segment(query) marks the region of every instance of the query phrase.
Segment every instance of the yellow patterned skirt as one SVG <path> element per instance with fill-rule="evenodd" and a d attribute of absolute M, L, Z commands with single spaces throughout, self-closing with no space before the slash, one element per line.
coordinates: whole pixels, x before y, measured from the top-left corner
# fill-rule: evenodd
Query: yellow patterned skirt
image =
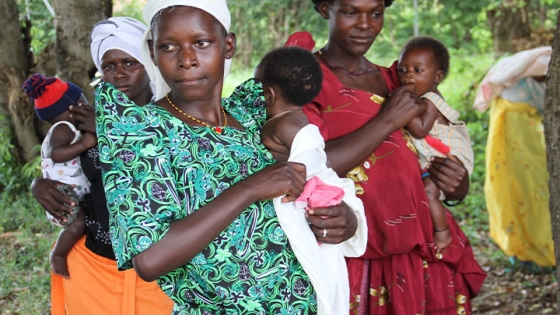
<path fill-rule="evenodd" d="M 549 206 L 548 173 L 547 169 L 542 117 L 534 108 L 525 103 L 514 103 L 498 97 L 494 101 L 491 109 L 488 139 L 486 151 L 486 168 L 485 193 L 489 216 L 490 234 L 493 239 L 507 255 L 514 256 L 524 261 L 531 261 L 543 266 L 555 266 L 554 247 L 552 236 Z"/>

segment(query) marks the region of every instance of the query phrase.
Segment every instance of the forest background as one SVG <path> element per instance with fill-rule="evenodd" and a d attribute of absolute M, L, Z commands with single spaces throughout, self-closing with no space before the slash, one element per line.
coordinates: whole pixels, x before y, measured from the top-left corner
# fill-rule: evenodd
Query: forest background
<path fill-rule="evenodd" d="M 39 154 L 40 144 L 48 127 L 36 119 L 33 106 L 20 88 L 23 82 L 31 73 L 40 72 L 79 84 L 92 101 L 92 83 L 96 81 L 95 70 L 89 51 L 89 33 L 94 23 L 110 16 L 129 16 L 142 20 L 141 12 L 146 0 L 111 1 L 103 0 L 3 0 L 0 4 L 0 27 L 3 31 L 0 51 L 0 129 L 0 314 L 49 314 L 49 275 L 48 253 L 59 231 L 45 220 L 44 211 L 28 192 L 31 179 L 41 176 Z M 463 203 L 451 209 L 473 244 L 477 257 L 489 274 L 489 279 L 475 305 L 475 314 L 544 314 L 556 312 L 556 276 L 551 269 L 529 271 L 516 268 L 488 237 L 488 220 L 483 189 L 485 171 L 484 164 L 488 122 L 488 114 L 475 111 L 472 106 L 478 83 L 496 60 L 519 50 L 552 44 L 557 21 L 558 0 L 398 0 L 386 11 L 384 28 L 367 56 L 373 63 L 389 66 L 398 56 L 400 49 L 408 39 L 416 34 L 433 36 L 444 42 L 451 53 L 451 72 L 441 87 L 441 91 L 450 104 L 460 111 L 462 120 L 467 123 L 475 152 L 475 166 L 469 194 Z M 328 35 L 326 22 L 314 10 L 310 0 L 228 0 L 232 17 L 232 31 L 237 34 L 238 46 L 231 73 L 226 80 L 224 94 L 229 94 L 237 84 L 250 77 L 257 62 L 270 49 L 281 46 L 293 31 L 306 30 L 314 34 L 319 49 L 325 43 Z"/>

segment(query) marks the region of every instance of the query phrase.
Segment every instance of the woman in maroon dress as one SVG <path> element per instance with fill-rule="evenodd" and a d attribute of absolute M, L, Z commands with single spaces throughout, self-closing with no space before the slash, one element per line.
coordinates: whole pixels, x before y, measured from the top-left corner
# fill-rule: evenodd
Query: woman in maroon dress
<path fill-rule="evenodd" d="M 364 203 L 368 225 L 368 247 L 363 257 L 347 259 L 350 281 L 350 314 L 471 314 L 470 301 L 479 291 L 486 274 L 475 260 L 468 240 L 448 211 L 447 214 L 448 226 L 453 236 L 453 242 L 436 257 L 433 240 L 433 228 L 417 156 L 401 127 L 424 109 L 413 93 L 397 87 L 396 68 L 385 68 L 373 64 L 364 57 L 383 27 L 383 14 L 393 0 L 312 0 L 317 11 L 329 22 L 329 39 L 326 45 L 315 53 L 322 66 L 324 77 L 322 93 L 304 109 L 310 122 L 318 125 L 326 142 L 329 165 L 340 174 L 354 179 L 358 195 Z M 468 191 L 468 174 L 461 164 L 448 159 L 435 159 L 429 171 L 435 182 L 449 199 L 462 199 Z M 309 33 L 296 33 L 289 38 L 287 45 L 297 45 L 312 49 L 314 43 Z"/>

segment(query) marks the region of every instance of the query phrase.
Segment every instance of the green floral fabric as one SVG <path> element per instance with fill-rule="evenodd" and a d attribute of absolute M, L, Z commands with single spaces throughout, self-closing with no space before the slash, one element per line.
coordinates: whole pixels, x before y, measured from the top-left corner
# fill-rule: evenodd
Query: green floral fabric
<path fill-rule="evenodd" d="M 168 231 L 170 222 L 185 217 L 202 207 L 230 186 L 274 162 L 272 157 L 260 142 L 260 131 L 266 117 L 261 84 L 253 80 L 245 81 L 229 98 L 223 98 L 222 105 L 245 129 L 227 127 L 219 134 L 206 127 L 189 126 L 158 105 L 151 103 L 141 107 L 137 106 L 108 82 L 99 86 L 96 101 L 100 158 L 110 214 L 110 229 L 114 251 L 120 269 L 132 268 L 131 259 L 163 238 Z M 300 314 L 316 314 L 315 293 L 306 275 L 290 247 L 287 238 L 279 224 L 271 201 L 253 203 L 204 250 L 186 265 L 158 279 L 158 284 L 175 302 L 174 314 L 196 315 L 211 314 Z"/>

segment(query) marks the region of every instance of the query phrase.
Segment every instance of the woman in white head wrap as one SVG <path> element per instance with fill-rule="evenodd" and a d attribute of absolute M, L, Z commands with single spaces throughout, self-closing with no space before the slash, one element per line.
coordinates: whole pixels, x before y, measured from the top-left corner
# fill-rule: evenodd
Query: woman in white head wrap
<path fill-rule="evenodd" d="M 134 19 L 127 17 L 112 17 L 107 20 L 101 21 L 94 26 L 91 36 L 91 54 L 98 71 L 102 76 L 103 81 L 111 83 L 139 105 L 147 104 L 152 98 L 152 89 L 150 86 L 150 81 L 144 66 L 145 64 L 144 60 L 151 61 L 142 57 L 141 48 L 145 42 L 143 38 L 147 28 L 143 23 Z"/>
<path fill-rule="evenodd" d="M 177 5 L 194 7 L 210 13 L 224 28 L 227 33 L 230 29 L 231 19 L 225 0 L 188 0 L 184 1 L 172 0 L 156 0 L 152 1 L 148 1 L 143 11 L 143 18 L 149 26 L 145 33 L 144 38 L 145 39 L 142 43 L 142 55 L 144 60 L 151 60 L 148 44 L 148 40 L 150 40 L 152 35 L 152 21 L 155 15 L 165 8 Z M 161 99 L 170 89 L 161 76 L 158 67 L 153 63 L 149 62 L 144 65 L 155 87 L 155 99 Z M 226 59 L 224 66 L 224 78 L 228 75 L 231 64 L 231 59 Z"/>
<path fill-rule="evenodd" d="M 133 269 L 122 272 L 118 270 L 109 236 L 109 213 L 99 165 L 99 152 L 97 146 L 86 151 L 81 157 L 82 169 L 91 183 L 91 194 L 84 196 L 84 203 L 87 209 L 86 234 L 72 249 L 68 257 L 68 268 L 72 276 L 68 279 L 51 273 L 51 315 L 81 314 L 86 315 L 102 314 L 115 315 L 168 315 L 172 313 L 173 303 L 154 282 L 146 282 L 139 278 Z M 140 47 L 146 27 L 139 21 L 125 17 L 117 17 L 97 23 L 93 28 L 91 40 L 92 58 L 104 81 L 112 84 L 137 104 L 143 105 L 149 102 L 152 96 L 149 78 L 142 62 Z M 64 195 L 59 195 L 56 186 L 60 183 L 47 179 L 36 179 L 32 188 L 33 194 L 49 213 L 60 217 L 60 210 L 70 203 Z M 73 114 L 81 122 L 80 129 L 95 132 L 95 115 L 92 106 L 72 106 Z"/>
<path fill-rule="evenodd" d="M 90 47 L 92 58 L 97 69 L 101 76 L 101 80 L 112 84 L 136 104 L 140 106 L 149 103 L 153 98 L 153 86 L 144 65 L 144 60 L 148 60 L 152 64 L 149 58 L 144 59 L 140 50 L 144 42 L 144 37 L 147 27 L 140 21 L 127 17 L 112 17 L 107 20 L 100 21 L 93 27 L 90 39 Z M 71 108 L 76 118 L 87 128 L 94 130 L 95 126 L 95 115 L 92 107 L 79 106 Z"/>
<path fill-rule="evenodd" d="M 488 72 L 479 86 L 474 105 L 480 112 L 491 108 L 486 151 L 486 176 L 484 188 L 489 215 L 490 235 L 506 254 L 524 262 L 532 262 L 542 266 L 555 266 L 554 246 L 550 223 L 548 179 L 549 175 L 546 166 L 546 151 L 544 139 L 542 119 L 545 85 L 544 78 L 547 72 L 551 54 L 551 47 L 540 47 L 533 49 L 522 51 L 498 61 Z"/>

